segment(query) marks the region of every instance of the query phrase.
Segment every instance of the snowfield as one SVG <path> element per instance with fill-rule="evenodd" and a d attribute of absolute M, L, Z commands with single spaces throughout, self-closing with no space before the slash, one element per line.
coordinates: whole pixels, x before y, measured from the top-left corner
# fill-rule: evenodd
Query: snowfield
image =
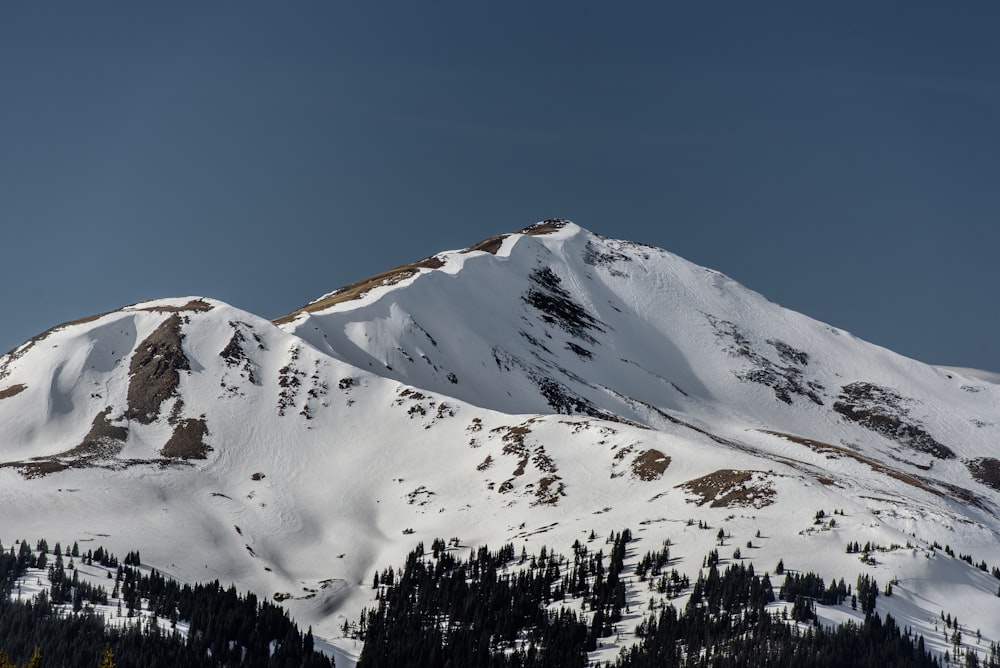
<path fill-rule="evenodd" d="M 274 323 L 214 299 L 190 297 L 150 301 L 52 329 L 0 358 L 0 537 L 7 548 L 17 539 L 104 547 L 120 555 L 139 549 L 145 565 L 186 583 L 218 579 L 282 603 L 302 627 L 311 626 L 344 666 L 356 659 L 361 644 L 341 631 L 374 601 L 373 574 L 400 565 L 417 542 L 457 538 L 463 555 L 476 546 L 550 547 L 567 554 L 574 540 L 600 542 L 627 526 L 635 536 L 626 561 L 631 611 L 619 630 L 592 658 L 611 660 L 659 594 L 631 574 L 641 556 L 671 540 L 672 567 L 695 579 L 709 550 L 718 549 L 723 565 L 740 559 L 781 585 L 775 566 L 853 582 L 863 573 L 893 587 L 892 597 L 879 596 L 878 609 L 925 637 L 929 650 L 954 650 L 943 634 L 942 612 L 961 619 L 963 647 L 985 651 L 1000 638 L 999 580 L 989 571 L 1000 566 L 1000 389 L 993 376 L 921 364 L 770 302 L 722 275 L 646 245 L 603 238 L 566 221 L 550 221 L 461 250 L 446 252 L 328 295 Z M 825 623 L 864 617 L 848 605 L 816 608 Z M 41 576 L 24 580 L 22 596 L 34 594 Z M 866 555 L 847 551 L 853 542 L 874 546 Z"/>

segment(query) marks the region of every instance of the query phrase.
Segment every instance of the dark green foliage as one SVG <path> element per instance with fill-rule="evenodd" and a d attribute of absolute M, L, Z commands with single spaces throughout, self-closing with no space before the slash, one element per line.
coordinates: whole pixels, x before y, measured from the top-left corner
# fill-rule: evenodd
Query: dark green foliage
<path fill-rule="evenodd" d="M 218 581 L 193 586 L 181 585 L 153 571 L 145 572 L 130 566 L 119 566 L 115 585 L 130 612 L 138 611 L 142 602 L 162 620 L 187 624 L 189 633 L 182 637 L 178 632 L 164 633 L 157 624 L 137 620 L 123 628 L 109 627 L 102 616 L 88 612 L 87 603 L 107 603 L 107 592 L 79 578 L 76 570 L 66 571 L 61 551 L 56 551 L 48 568 L 51 594 L 44 592 L 32 601 L 13 601 L 10 596 L 14 582 L 40 561 L 29 548 L 27 555 L 22 548 L 17 554 L 0 552 L 0 650 L 21 664 L 30 659 L 36 647 L 41 649 L 42 666 L 97 666 L 108 644 L 118 666 L 170 667 L 174 666 L 252 668 L 332 668 L 332 660 L 315 650 L 311 631 L 303 635 L 282 609 L 251 594 L 241 595 L 232 587 L 223 588 Z M 109 565 L 119 562 L 100 547 L 97 551 L 80 557 Z M 129 552 L 128 563 L 139 563 L 139 552 Z M 60 604 L 71 605 L 71 612 Z"/>
<path fill-rule="evenodd" d="M 478 666 L 493 668 L 583 668 L 602 638 L 613 635 L 628 605 L 623 575 L 631 534 L 628 530 L 609 536 L 610 553 L 590 552 L 586 544 L 574 543 L 572 559 L 543 548 L 536 555 L 517 554 L 510 543 L 495 552 L 481 546 L 462 561 L 448 542 L 434 540 L 428 554 L 420 543 L 399 571 L 388 568 L 374 576 L 378 607 L 364 612 L 356 630 L 366 641 L 358 668 L 403 668 Z M 332 668 L 332 660 L 316 651 L 311 628 L 303 635 L 280 607 L 216 582 L 192 586 L 176 584 L 155 571 L 138 567 L 139 552 L 129 553 L 113 586 L 129 612 L 143 611 L 189 627 L 186 637 L 139 619 L 123 628 L 110 628 L 102 617 L 87 613 L 87 605 L 108 599 L 103 589 L 81 581 L 57 547 L 48 562 L 52 596 L 44 593 L 31 602 L 13 602 L 9 595 L 16 580 L 38 564 L 42 555 L 21 545 L 0 553 L 0 650 L 22 664 L 40 647 L 43 666 L 96 666 L 109 645 L 117 666 L 272 667 Z M 638 625 L 638 643 L 622 651 L 612 668 L 682 667 L 687 668 L 788 667 L 929 668 L 939 665 L 925 650 L 923 639 L 899 628 L 890 615 L 883 621 L 874 609 L 879 585 L 870 576 L 859 576 L 854 593 L 866 614 L 864 622 L 830 629 L 814 624 L 816 604 L 840 605 L 851 595 L 842 578 L 827 585 L 816 573 L 787 572 L 779 596 L 791 604 L 791 621 L 765 609 L 776 598 L 767 574 L 758 578 L 752 565 L 734 564 L 720 572 L 717 553 L 705 557 L 707 566 L 692 586 L 675 571 L 664 573 L 670 559 L 667 543 L 661 551 L 646 553 L 636 570 L 653 587 L 662 582 L 673 591 L 690 590 L 689 601 L 681 612 L 668 603 Z M 998 666 L 996 647 L 981 659 L 958 652 L 965 665 Z M 100 548 L 79 556 L 82 561 L 117 564 L 115 557 Z M 569 597 L 582 607 L 582 615 L 557 605 Z M 941 614 L 947 628 L 958 627 L 958 620 Z"/>
<path fill-rule="evenodd" d="M 31 565 L 32 558 L 24 558 L 23 553 L 23 547 L 24 543 L 22 541 L 22 549 L 16 557 L 12 546 L 10 552 L 5 552 L 0 548 L 0 594 L 4 600 L 9 596 L 14 584 L 18 578 L 22 576 Z"/>
<path fill-rule="evenodd" d="M 803 596 L 825 605 L 838 605 L 844 602 L 848 594 L 847 588 L 843 579 L 832 582 L 826 587 L 823 578 L 813 572 L 803 573 L 787 573 L 779 593 L 779 599 L 794 602 L 797 596 Z"/>
<path fill-rule="evenodd" d="M 379 608 L 365 612 L 359 627 L 367 642 L 358 667 L 488 666 L 500 668 L 538 666 L 586 666 L 587 652 L 598 647 L 599 639 L 613 633 L 615 617 L 622 615 L 624 591 L 618 578 L 631 536 L 626 531 L 612 537 L 611 555 L 593 554 L 579 542 L 574 543 L 572 561 L 544 549 L 538 555 L 516 557 L 511 545 L 494 554 L 483 547 L 464 561 L 455 558 L 436 540 L 431 557 L 425 556 L 421 545 L 410 555 L 401 576 L 389 587 L 380 576 Z M 733 564 L 720 573 L 715 556 L 691 588 L 688 603 L 681 612 L 669 604 L 638 626 L 639 643 L 622 651 L 613 668 L 648 668 L 826 667 L 918 668 L 939 666 L 924 648 L 923 639 L 900 629 L 890 615 L 883 620 L 873 611 L 878 585 L 868 577 L 859 579 L 858 594 L 870 611 L 862 624 L 849 624 L 833 629 L 791 622 L 765 609 L 776 598 L 768 576 L 757 577 L 752 565 Z M 827 584 L 817 574 L 787 574 L 781 596 L 792 603 L 792 616 L 801 620 L 815 620 L 815 604 L 841 605 L 850 594 L 843 578 Z M 661 578 L 670 553 L 666 549 L 645 554 L 635 570 L 643 578 L 657 568 Z M 589 615 L 546 611 L 547 605 L 566 596 L 583 599 Z"/>
<path fill-rule="evenodd" d="M 877 614 L 868 616 L 862 624 L 846 624 L 832 629 L 810 625 L 803 630 L 757 608 L 749 607 L 736 614 L 707 614 L 707 608 L 688 609 L 680 616 L 673 607 L 668 607 L 655 619 L 643 623 L 640 628 L 642 639 L 639 644 L 624 651 L 613 665 L 617 668 L 891 668 L 932 668 L 940 665 L 924 650 L 922 637 L 915 640 L 898 627 L 890 615 L 883 622 Z"/>
<path fill-rule="evenodd" d="M 431 559 L 425 558 L 421 545 L 409 555 L 402 576 L 394 583 L 382 576 L 378 608 L 364 612 L 359 628 L 366 640 L 358 668 L 378 667 L 467 666 L 578 668 L 586 665 L 588 649 L 596 648 L 599 638 L 611 635 L 627 604 L 625 586 L 621 576 L 631 534 L 627 529 L 613 536 L 610 555 L 590 554 L 586 546 L 576 542 L 572 562 L 543 548 L 537 555 L 516 557 L 512 544 L 494 553 L 483 546 L 464 561 L 453 556 L 440 540 L 433 541 Z M 588 620 L 565 608 L 557 612 L 546 610 L 548 603 L 561 601 L 567 595 L 583 599 L 591 613 Z M 526 568 L 506 570 L 529 561 Z"/>
<path fill-rule="evenodd" d="M 525 570 L 508 573 L 502 571 L 515 562 L 515 551 L 510 543 L 494 553 L 482 546 L 464 562 L 435 541 L 432 559 L 425 559 L 421 545 L 409 555 L 402 575 L 392 584 L 383 577 L 378 608 L 364 612 L 360 626 L 366 641 L 358 667 L 485 666 L 531 666 L 576 667 L 586 665 L 587 626 L 572 611 L 547 612 L 543 605 L 561 597 L 570 576 L 561 577 L 560 564 L 564 560 L 542 550 Z M 527 643 L 513 651 L 507 652 L 528 631 Z"/>
<path fill-rule="evenodd" d="M 861 607 L 862 611 L 869 615 L 875 611 L 876 599 L 879 593 L 877 581 L 867 575 L 862 575 L 858 577 L 856 590 L 856 594 Z"/>
<path fill-rule="evenodd" d="M 898 627 L 890 615 L 883 623 L 877 614 L 869 614 L 862 625 L 848 624 L 832 629 L 812 625 L 802 628 L 766 612 L 765 606 L 774 599 L 768 577 L 758 578 L 751 567 L 732 565 L 722 574 L 713 566 L 695 582 L 688 604 L 682 613 L 669 605 L 655 618 L 642 622 L 636 631 L 641 639 L 638 644 L 623 651 L 613 666 L 617 668 L 663 668 L 668 667 L 715 668 L 798 667 L 821 668 L 916 668 L 938 666 L 937 662 L 925 651 L 922 637 L 915 639 Z M 796 576 L 789 574 L 782 588 L 782 597 L 793 602 L 793 611 L 800 607 L 799 619 L 813 619 L 805 611 L 814 611 L 814 599 L 837 602 L 846 588 L 842 580 L 825 589 L 822 579 L 814 574 Z"/>
<path fill-rule="evenodd" d="M 701 611 L 706 611 L 713 616 L 723 612 L 737 614 L 746 607 L 757 611 L 774 600 L 773 588 L 767 575 L 762 578 L 756 576 L 752 565 L 737 564 L 728 567 L 722 575 L 714 565 L 709 568 L 707 575 L 702 572 L 694 584 L 685 610 L 685 614 L 697 614 Z"/>

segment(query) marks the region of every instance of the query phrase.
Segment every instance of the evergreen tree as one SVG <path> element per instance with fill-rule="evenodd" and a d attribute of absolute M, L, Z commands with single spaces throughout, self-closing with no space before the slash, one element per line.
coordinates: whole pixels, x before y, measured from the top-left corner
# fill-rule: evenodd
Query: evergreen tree
<path fill-rule="evenodd" d="M 106 643 L 103 655 L 97 668 L 115 668 L 113 653 L 110 644 Z"/>
<path fill-rule="evenodd" d="M 40 648 L 36 646 L 33 653 L 31 658 L 27 664 L 25 664 L 25 668 L 41 668 L 42 662 L 41 652 Z"/>

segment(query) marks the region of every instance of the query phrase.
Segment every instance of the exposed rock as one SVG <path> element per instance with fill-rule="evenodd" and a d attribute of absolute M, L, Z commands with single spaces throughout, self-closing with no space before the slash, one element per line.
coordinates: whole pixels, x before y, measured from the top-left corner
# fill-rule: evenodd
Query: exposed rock
<path fill-rule="evenodd" d="M 966 465 L 972 475 L 977 481 L 994 489 L 1000 490 L 1000 459 L 988 457 L 974 459 L 966 463 Z"/>
<path fill-rule="evenodd" d="M 128 428 L 111 424 L 108 418 L 113 408 L 109 406 L 95 417 L 91 429 L 80 444 L 62 455 L 79 460 L 113 457 L 120 453 L 128 436 Z"/>
<path fill-rule="evenodd" d="M 174 459 L 205 459 L 212 448 L 205 443 L 204 438 L 209 433 L 204 419 L 186 419 L 175 427 L 173 433 L 161 451 L 162 456 Z"/>
<path fill-rule="evenodd" d="M 573 301 L 570 294 L 561 286 L 561 280 L 548 266 L 533 271 L 530 277 L 535 286 L 522 296 L 522 300 L 542 313 L 542 320 L 560 328 L 575 337 L 592 342 L 597 342 L 589 332 L 604 332 L 603 323 L 587 312 L 585 308 Z"/>
<path fill-rule="evenodd" d="M 246 375 L 247 380 L 251 383 L 256 384 L 259 382 L 254 366 L 246 352 L 244 346 L 246 339 L 239 327 L 240 325 L 247 326 L 242 323 L 232 322 L 229 323 L 234 330 L 233 336 L 221 352 L 220 350 L 220 355 L 229 367 L 241 369 Z"/>
<path fill-rule="evenodd" d="M 804 380 L 804 368 L 809 364 L 809 357 L 806 352 L 799 350 L 780 340 L 768 340 L 767 343 L 774 348 L 779 358 L 778 363 L 772 360 L 755 347 L 734 323 L 705 314 L 719 338 L 726 342 L 726 350 L 731 356 L 744 359 L 751 364 L 751 368 L 735 373 L 741 381 L 757 383 L 771 388 L 778 399 L 787 404 L 792 404 L 794 395 L 804 397 L 818 405 L 823 404 L 820 394 L 826 389 L 817 382 Z"/>
<path fill-rule="evenodd" d="M 0 390 L 0 400 L 12 397 L 27 389 L 27 386 L 23 384 L 16 384 L 9 387 Z"/>
<path fill-rule="evenodd" d="M 769 479 L 772 474 L 760 471 L 723 469 L 676 486 L 686 490 L 696 497 L 694 503 L 700 506 L 707 503 L 714 508 L 741 506 L 746 507 L 762 508 L 773 503 L 776 493 Z"/>
<path fill-rule="evenodd" d="M 178 395 L 180 372 L 190 370 L 190 363 L 182 348 L 181 317 L 175 313 L 169 317 L 143 341 L 138 345 L 130 363 L 129 384 L 127 397 L 128 407 L 124 416 L 143 424 L 149 424 L 158 419 L 163 402 Z"/>
<path fill-rule="evenodd" d="M 163 305 L 135 308 L 132 310 L 151 312 L 169 313 L 190 312 L 206 312 L 212 310 L 213 305 L 201 299 L 193 299 L 182 305 Z"/>
<path fill-rule="evenodd" d="M 290 322 L 301 313 L 306 312 L 310 313 L 320 311 L 340 303 L 361 298 L 373 289 L 396 284 L 419 273 L 421 268 L 434 269 L 442 267 L 444 263 L 439 257 L 433 256 L 411 264 L 401 266 L 343 287 L 330 294 L 273 321 L 277 325 L 284 324 Z"/>
<path fill-rule="evenodd" d="M 651 481 L 660 479 L 671 463 L 671 458 L 658 450 L 654 449 L 648 449 L 636 457 L 632 463 L 632 471 L 634 476 L 639 479 L 645 481 Z"/>
<path fill-rule="evenodd" d="M 592 266 L 605 268 L 612 276 L 625 277 L 625 273 L 615 268 L 616 264 L 631 262 L 632 258 L 622 253 L 609 249 L 602 249 L 595 244 L 593 240 L 588 240 L 584 250 L 582 258 L 585 264 Z"/>
<path fill-rule="evenodd" d="M 929 454 L 940 459 L 950 459 L 956 457 L 952 450 L 935 439 L 915 420 L 909 418 L 908 400 L 892 390 L 868 382 L 856 382 L 844 386 L 833 408 L 847 419 L 916 451 Z"/>

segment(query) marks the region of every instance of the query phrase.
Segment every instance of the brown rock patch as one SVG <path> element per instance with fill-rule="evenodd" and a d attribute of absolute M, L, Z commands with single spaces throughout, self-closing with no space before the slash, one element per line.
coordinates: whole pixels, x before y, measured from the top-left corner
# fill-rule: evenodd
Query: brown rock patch
<path fill-rule="evenodd" d="M 112 425 L 108 418 L 112 410 L 110 405 L 105 410 L 95 416 L 91 429 L 80 444 L 61 455 L 75 458 L 74 466 L 87 460 L 98 458 L 106 458 L 113 457 L 120 453 L 128 435 L 128 428 L 121 426 Z"/>
<path fill-rule="evenodd" d="M 15 384 L 0 391 L 0 400 L 12 397 L 27 389 L 27 386 L 23 384 Z"/>
<path fill-rule="evenodd" d="M 127 398 L 128 406 L 125 416 L 143 424 L 150 424 L 158 418 L 162 403 L 172 397 L 178 396 L 181 370 L 190 370 L 190 363 L 182 349 L 181 317 L 175 313 L 168 318 L 142 342 L 138 346 L 131 360 Z"/>
<path fill-rule="evenodd" d="M 272 321 L 277 325 L 288 323 L 301 313 L 320 311 L 340 303 L 360 298 L 374 288 L 396 284 L 418 273 L 420 268 L 437 269 L 445 263 L 436 255 L 414 263 L 398 267 L 343 287 L 331 294 Z M 530 236 L 546 234 L 561 229 L 568 221 L 557 219 L 550 219 L 535 224 L 523 229 L 518 233 Z M 503 241 L 510 234 L 504 234 L 491 237 L 470 247 L 462 252 L 483 251 L 494 254 L 498 251 Z"/>
<path fill-rule="evenodd" d="M 56 473 L 70 468 L 69 464 L 55 460 L 45 460 L 41 461 L 19 462 L 11 465 L 15 466 L 21 475 L 27 479 L 39 478 L 52 473 Z"/>
<path fill-rule="evenodd" d="M 167 313 L 192 312 L 206 312 L 214 309 L 213 305 L 201 299 L 192 299 L 185 304 L 177 306 L 169 305 L 144 307 L 132 309 L 137 311 Z"/>
<path fill-rule="evenodd" d="M 920 423 L 909 416 L 908 404 L 913 402 L 891 389 L 865 382 L 856 382 L 844 386 L 833 408 L 845 418 L 887 438 L 919 452 L 926 453 L 940 459 L 952 459 L 956 454 L 949 448 L 938 441 L 926 431 Z"/>
<path fill-rule="evenodd" d="M 531 505 L 538 505 L 545 504 L 552 505 L 557 504 L 560 496 L 565 496 L 564 485 L 559 476 L 549 476 L 543 477 L 538 481 L 538 485 L 535 491 L 536 501 Z"/>
<path fill-rule="evenodd" d="M 933 486 L 940 483 L 889 467 L 876 460 L 858 453 L 848 448 L 841 446 L 782 432 L 767 430 L 761 430 L 761 432 L 782 438 L 808 447 L 814 451 L 832 458 L 847 457 L 869 466 L 872 470 L 914 487 L 941 496 L 942 492 Z"/>
<path fill-rule="evenodd" d="M 164 446 L 160 454 L 164 457 L 176 459 L 205 459 L 212 448 L 205 443 L 204 439 L 208 432 L 207 425 L 203 419 L 186 419 L 175 427 L 173 433 Z"/>
<path fill-rule="evenodd" d="M 1000 460 L 988 457 L 976 459 L 966 462 L 966 465 L 972 475 L 977 481 L 994 489 L 1000 490 Z"/>
<path fill-rule="evenodd" d="M 671 458 L 658 450 L 654 449 L 650 449 L 645 451 L 635 458 L 632 463 L 632 471 L 634 476 L 639 479 L 645 481 L 651 481 L 660 479 L 670 464 Z"/>
<path fill-rule="evenodd" d="M 476 251 L 480 251 L 489 253 L 495 255 L 501 247 L 504 240 L 511 235 L 507 234 L 503 234 L 488 238 L 472 246 L 461 251 L 463 253 L 468 253 Z"/>
<path fill-rule="evenodd" d="M 684 483 L 678 486 L 698 498 L 693 502 L 700 506 L 708 503 L 713 508 L 741 506 L 746 507 L 762 508 L 773 503 L 776 493 L 768 479 L 774 474 L 759 471 L 723 469 Z"/>
<path fill-rule="evenodd" d="M 361 298 L 371 290 L 380 287 L 394 285 L 418 273 L 421 268 L 435 269 L 443 266 L 444 262 L 435 255 L 418 262 L 398 267 L 343 287 L 329 295 L 311 303 L 273 321 L 277 326 L 291 321 L 302 312 L 315 312 L 320 311 L 340 303 Z"/>
<path fill-rule="evenodd" d="M 569 221 L 562 219 L 553 218 L 542 221 L 529 226 L 521 230 L 520 233 L 525 235 L 532 236 L 547 234 L 562 229 Z"/>

